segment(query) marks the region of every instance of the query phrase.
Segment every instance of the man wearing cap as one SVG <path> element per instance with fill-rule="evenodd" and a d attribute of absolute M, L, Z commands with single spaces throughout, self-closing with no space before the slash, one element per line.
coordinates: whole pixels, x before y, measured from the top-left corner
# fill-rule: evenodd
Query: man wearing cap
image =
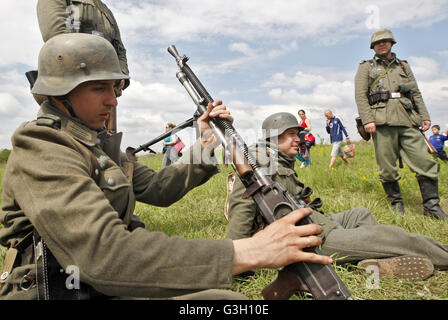
<path fill-rule="evenodd" d="M 416 234 L 407 232 L 403 229 L 396 226 L 378 224 L 375 218 L 367 208 L 356 208 L 333 214 L 325 214 L 318 209 L 322 206 L 322 201 L 319 197 L 311 201 L 312 188 L 299 181 L 294 167 L 299 141 L 298 134 L 301 128 L 295 116 L 289 113 L 282 112 L 271 115 L 265 119 L 262 126 L 263 134 L 263 139 L 249 149 L 257 158 L 258 163 L 265 168 L 268 174 L 274 181 L 283 185 L 293 196 L 306 202 L 313 211 L 310 217 L 314 222 L 322 226 L 323 232 L 318 236 L 323 239 L 321 248 L 324 255 L 336 255 L 338 263 L 354 263 L 359 262 L 358 266 L 365 268 L 371 265 L 378 267 L 381 276 L 392 276 L 414 280 L 423 280 L 432 274 L 434 266 L 443 269 L 448 269 L 448 247 L 444 246 L 432 239 Z M 254 200 L 243 196 L 246 189 L 240 179 L 236 178 L 233 184 L 229 199 L 227 216 L 229 220 L 226 237 L 232 239 L 239 239 L 251 236 L 263 229 L 265 225 Z"/>
<path fill-rule="evenodd" d="M 440 206 L 438 187 L 438 178 L 439 166 L 426 151 L 427 147 L 420 130 L 425 131 L 429 129 L 431 125 L 430 117 L 409 64 L 407 61 L 398 59 L 395 53 L 391 51 L 392 47 L 396 42 L 391 31 L 387 29 L 382 29 L 373 33 L 370 46 L 375 52 L 373 59 L 360 63 L 355 79 L 355 98 L 360 116 L 366 132 L 371 134 L 373 138 L 377 163 L 379 167 L 379 178 L 388 197 L 394 209 L 400 213 L 404 213 L 404 205 L 399 185 L 400 175 L 398 171 L 397 161 L 400 156 L 408 166 L 416 175 L 423 201 L 423 214 L 439 219 L 447 219 L 447 215 Z"/>

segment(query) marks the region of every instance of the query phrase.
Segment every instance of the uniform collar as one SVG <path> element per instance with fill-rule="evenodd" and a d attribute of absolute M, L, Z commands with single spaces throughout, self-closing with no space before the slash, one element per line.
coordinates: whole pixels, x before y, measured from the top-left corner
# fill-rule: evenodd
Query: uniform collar
<path fill-rule="evenodd" d="M 61 119 L 61 130 L 67 133 L 77 140 L 85 145 L 92 147 L 101 143 L 101 140 L 107 136 L 106 130 L 98 132 L 89 128 L 79 121 L 76 121 L 53 106 L 52 106 L 48 100 L 41 104 L 41 108 L 38 113 L 38 116 L 45 114 L 51 114 L 57 116 Z"/>
<path fill-rule="evenodd" d="M 394 62 L 398 64 L 399 64 L 399 61 L 395 53 L 392 52 L 392 55 L 393 57 L 391 61 L 388 61 L 388 60 L 381 57 L 375 54 L 374 59 L 375 63 L 376 62 L 382 63 L 388 65 Z"/>
<path fill-rule="evenodd" d="M 273 157 L 278 159 L 278 164 L 281 166 L 290 168 L 294 170 L 294 167 L 296 159 L 295 157 L 290 157 L 283 152 L 283 151 L 279 150 L 277 145 L 268 141 L 259 141 L 257 144 L 257 148 L 266 148 L 266 152 L 272 153 L 276 153 L 279 157 Z M 261 154 L 257 154 L 257 158 L 261 156 Z M 268 153 L 266 156 L 269 157 Z M 271 153 L 271 157 L 272 159 L 272 155 Z"/>

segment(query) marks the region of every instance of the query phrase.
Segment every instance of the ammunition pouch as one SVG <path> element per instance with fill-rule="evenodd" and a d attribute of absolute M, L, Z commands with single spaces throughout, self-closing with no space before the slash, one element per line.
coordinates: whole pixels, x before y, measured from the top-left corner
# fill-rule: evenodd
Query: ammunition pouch
<path fill-rule="evenodd" d="M 378 92 L 373 92 L 368 94 L 368 101 L 370 106 L 372 106 L 380 102 L 386 102 L 391 98 L 391 94 L 390 91 L 376 91 Z"/>
<path fill-rule="evenodd" d="M 356 121 L 356 125 L 358 132 L 365 141 L 369 141 L 371 137 L 371 134 L 366 132 L 364 126 L 360 117 L 358 117 L 354 120 Z"/>

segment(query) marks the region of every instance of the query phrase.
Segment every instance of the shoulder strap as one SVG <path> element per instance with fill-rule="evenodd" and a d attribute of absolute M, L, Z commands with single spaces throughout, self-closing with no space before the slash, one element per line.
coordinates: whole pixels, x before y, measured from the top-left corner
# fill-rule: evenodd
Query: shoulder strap
<path fill-rule="evenodd" d="M 409 78 L 408 72 L 407 72 L 403 62 L 405 62 L 399 59 L 396 60 L 398 60 L 401 67 L 407 78 L 408 76 Z"/>
<path fill-rule="evenodd" d="M 374 88 L 381 78 L 382 79 L 392 68 L 392 62 L 384 71 L 383 73 L 376 78 L 370 87 L 370 92 L 372 92 Z"/>

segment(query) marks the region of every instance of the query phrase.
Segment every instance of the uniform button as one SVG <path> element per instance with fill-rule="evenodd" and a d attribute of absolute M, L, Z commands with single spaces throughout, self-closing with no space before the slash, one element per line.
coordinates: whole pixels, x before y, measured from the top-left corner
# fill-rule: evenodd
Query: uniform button
<path fill-rule="evenodd" d="M 115 184 L 115 182 L 113 178 L 108 178 L 107 183 L 109 186 L 114 186 Z"/>
<path fill-rule="evenodd" d="M 95 140 L 96 145 L 100 145 L 101 143 L 101 139 L 97 138 L 96 137 L 96 142 Z"/>
<path fill-rule="evenodd" d="M 95 169 L 95 175 L 99 175 L 99 170 L 97 169 Z"/>

